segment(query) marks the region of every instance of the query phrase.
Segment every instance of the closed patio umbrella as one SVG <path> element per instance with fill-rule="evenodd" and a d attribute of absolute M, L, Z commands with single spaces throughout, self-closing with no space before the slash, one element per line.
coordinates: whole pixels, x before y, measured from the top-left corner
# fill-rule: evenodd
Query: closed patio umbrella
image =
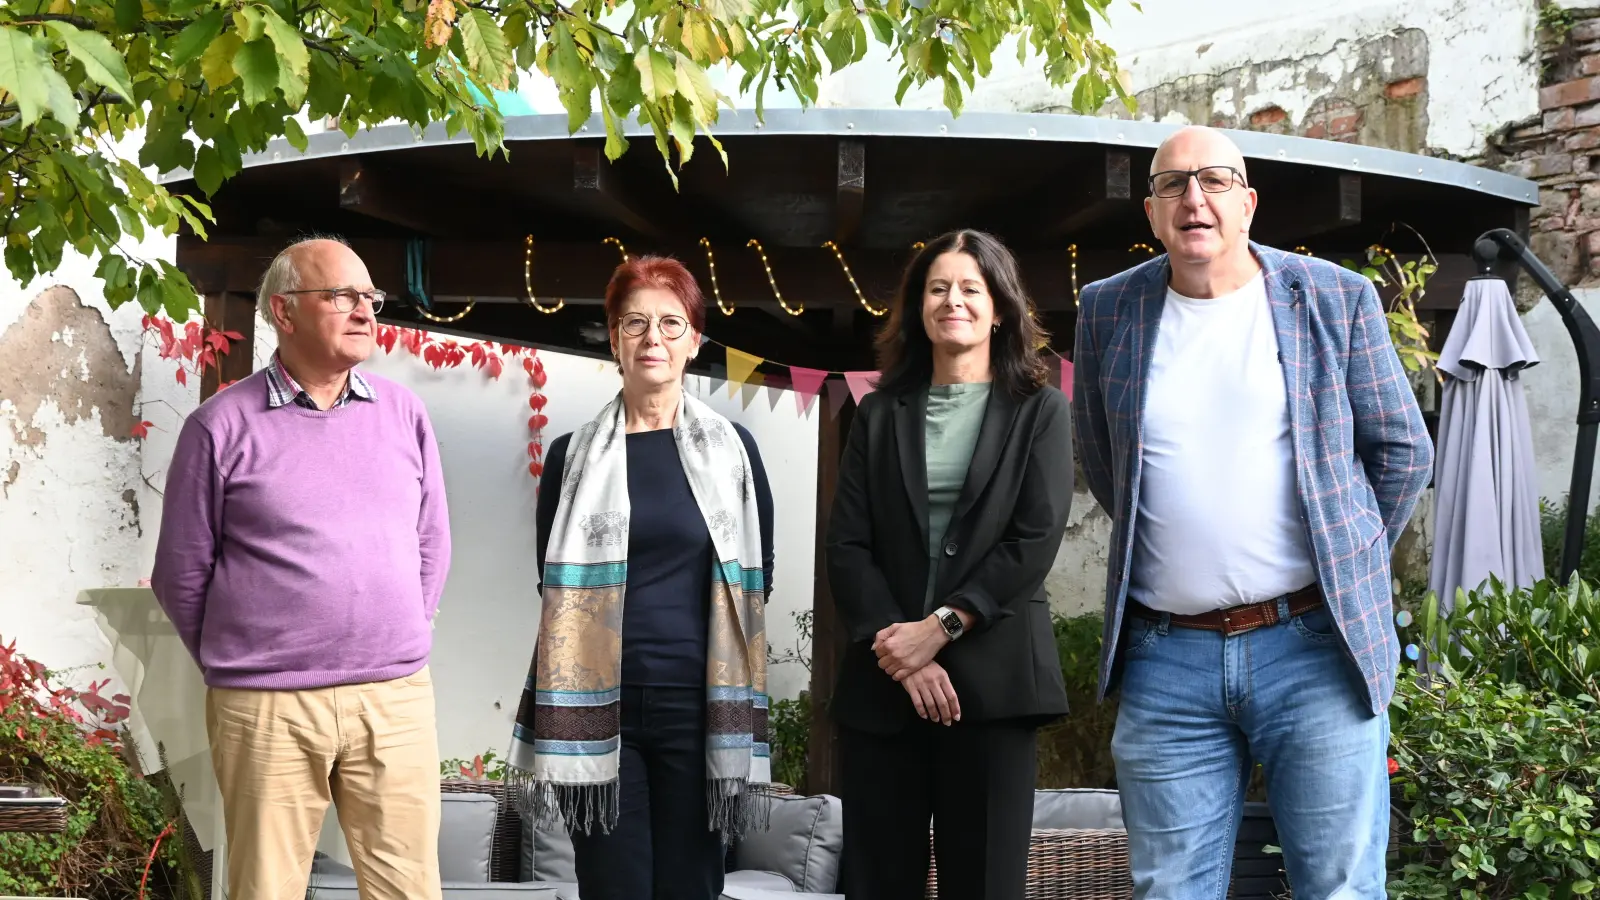
<path fill-rule="evenodd" d="M 1435 538 L 1430 584 L 1445 611 L 1453 607 L 1457 587 L 1473 590 L 1492 574 L 1509 586 L 1529 586 L 1545 576 L 1531 432 L 1520 372 L 1539 362 L 1503 279 L 1482 276 L 1468 282 L 1458 315 L 1437 363 L 1444 375 L 1435 469 Z"/>

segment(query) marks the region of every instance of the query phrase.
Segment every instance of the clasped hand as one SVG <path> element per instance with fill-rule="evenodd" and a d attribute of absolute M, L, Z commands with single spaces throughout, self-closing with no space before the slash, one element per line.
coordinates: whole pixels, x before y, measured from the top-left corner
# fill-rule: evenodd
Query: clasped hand
<path fill-rule="evenodd" d="M 904 686 L 911 698 L 919 716 L 947 725 L 959 720 L 960 710 L 958 698 L 943 667 L 933 661 L 935 655 L 951 640 L 932 617 L 917 622 L 895 623 L 879 631 L 872 646 L 879 659 L 879 666 Z"/>

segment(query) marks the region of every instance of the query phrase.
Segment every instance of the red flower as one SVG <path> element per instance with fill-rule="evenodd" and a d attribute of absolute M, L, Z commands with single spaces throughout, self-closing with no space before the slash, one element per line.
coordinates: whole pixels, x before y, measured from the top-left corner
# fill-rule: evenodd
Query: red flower
<path fill-rule="evenodd" d="M 1399 770 L 1399 765 L 1393 757 L 1387 759 L 1387 766 L 1389 775 L 1392 776 L 1396 774 Z"/>

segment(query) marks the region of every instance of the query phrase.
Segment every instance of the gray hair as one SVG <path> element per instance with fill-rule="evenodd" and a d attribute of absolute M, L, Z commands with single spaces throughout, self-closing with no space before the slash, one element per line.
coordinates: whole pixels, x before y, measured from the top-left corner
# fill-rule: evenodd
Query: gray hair
<path fill-rule="evenodd" d="M 270 299 L 273 295 L 301 289 L 301 275 L 294 258 L 294 251 L 304 244 L 315 241 L 331 241 L 349 247 L 348 242 L 339 235 L 314 233 L 296 238 L 277 254 L 267 268 L 258 287 L 256 298 L 258 315 L 268 324 L 277 327 L 273 318 Z M 290 294 L 285 301 L 292 304 L 295 298 Z"/>

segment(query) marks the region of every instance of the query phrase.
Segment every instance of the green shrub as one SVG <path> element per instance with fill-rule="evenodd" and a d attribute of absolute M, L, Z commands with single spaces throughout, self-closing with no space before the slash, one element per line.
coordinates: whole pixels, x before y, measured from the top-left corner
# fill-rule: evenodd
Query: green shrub
<path fill-rule="evenodd" d="M 1596 889 L 1595 869 L 1600 866 L 1600 824 L 1595 817 L 1595 798 L 1600 791 L 1600 710 L 1592 697 L 1571 698 L 1502 681 L 1485 672 L 1461 680 L 1403 672 L 1391 712 L 1397 809 L 1410 819 L 1413 831 L 1400 848 L 1400 865 L 1391 867 L 1390 895 L 1394 900 L 1460 898 L 1467 899 L 1590 897 Z"/>
<path fill-rule="evenodd" d="M 1055 639 L 1069 702 L 1069 714 L 1040 730 L 1038 744 L 1038 786 L 1042 788 L 1115 788 L 1115 769 L 1111 754 L 1111 740 L 1118 710 L 1114 701 L 1100 703 L 1096 701 L 1103 619 L 1100 613 L 1087 613 L 1072 617 L 1053 615 Z"/>
<path fill-rule="evenodd" d="M 1425 652 L 1423 669 L 1401 672 L 1390 716 L 1396 809 L 1411 825 L 1391 872 L 1390 894 L 1396 900 L 1447 898 L 1482 900 L 1592 897 L 1600 864 L 1600 825 L 1593 808 L 1600 786 L 1600 603 L 1592 586 L 1578 578 L 1565 588 L 1548 579 L 1530 588 L 1510 589 L 1493 579 L 1482 590 L 1459 593 L 1454 609 L 1446 615 L 1430 593 L 1421 602 L 1420 616 L 1401 632 Z"/>
<path fill-rule="evenodd" d="M 67 830 L 57 834 L 0 833 L 0 894 L 63 895 L 121 900 L 145 896 L 142 882 L 154 896 L 198 896 L 199 885 L 185 859 L 181 840 L 172 835 L 181 826 L 175 796 L 163 794 L 153 782 L 138 777 L 123 758 L 118 732 L 110 727 L 126 718 L 128 698 L 120 695 L 109 700 L 99 695 L 106 683 L 92 684 L 86 692 L 51 684 L 51 673 L 41 664 L 16 653 L 14 644 L 0 647 L 0 782 L 37 783 L 70 802 Z"/>
<path fill-rule="evenodd" d="M 1568 503 L 1566 498 L 1556 502 L 1542 497 L 1540 503 L 1541 533 L 1546 574 L 1552 577 L 1557 577 L 1567 515 Z M 1585 532 L 1577 573 L 1582 578 L 1592 583 L 1600 582 L 1600 506 L 1590 514 Z"/>
<path fill-rule="evenodd" d="M 1426 597 L 1416 626 L 1418 642 L 1427 652 L 1430 664 L 1454 675 L 1459 680 L 1487 674 L 1506 684 L 1515 683 L 1563 697 L 1600 696 L 1600 597 L 1592 585 L 1579 578 L 1566 587 L 1547 579 L 1529 588 L 1511 589 L 1493 577 L 1481 590 L 1460 592 L 1450 614 L 1444 614 L 1433 594 Z"/>
<path fill-rule="evenodd" d="M 769 710 L 769 735 L 771 750 L 772 776 L 775 782 L 791 786 L 799 793 L 805 793 L 809 738 L 812 713 L 809 691 L 802 691 L 797 698 L 772 701 Z"/>

